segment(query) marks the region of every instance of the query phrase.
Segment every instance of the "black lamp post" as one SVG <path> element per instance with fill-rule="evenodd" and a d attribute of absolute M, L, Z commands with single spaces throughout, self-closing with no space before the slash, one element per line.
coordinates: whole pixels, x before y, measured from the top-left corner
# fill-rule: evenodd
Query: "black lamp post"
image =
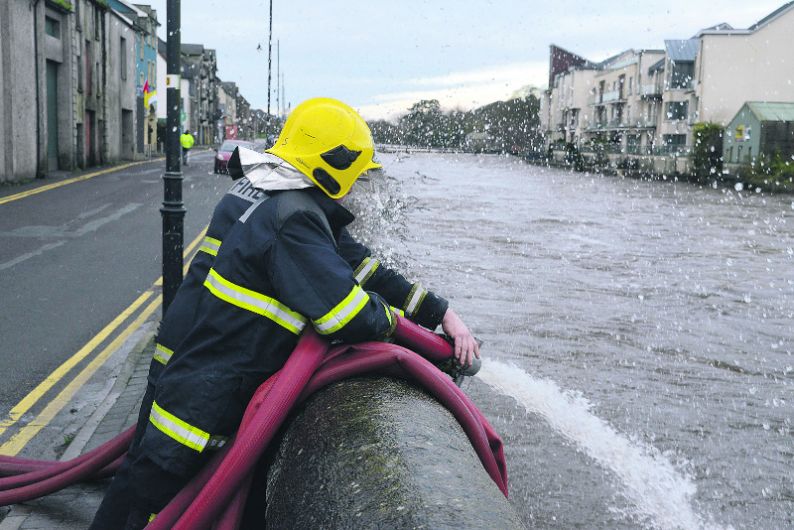
<path fill-rule="evenodd" d="M 185 210 L 182 198 L 182 185 L 180 131 L 180 120 L 181 100 L 180 96 L 181 74 L 181 51 L 180 0 L 167 0 L 167 95 L 166 100 L 167 110 L 166 143 L 166 171 L 163 177 L 164 187 L 164 196 L 161 209 L 162 221 L 163 265 L 163 315 L 166 312 L 182 281 L 183 257 L 183 226 Z"/>

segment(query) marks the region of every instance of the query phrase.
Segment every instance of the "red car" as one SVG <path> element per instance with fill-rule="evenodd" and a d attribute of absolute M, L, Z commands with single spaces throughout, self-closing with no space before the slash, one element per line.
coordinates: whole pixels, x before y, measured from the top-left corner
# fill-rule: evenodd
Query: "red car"
<path fill-rule="evenodd" d="M 217 151 L 214 164 L 214 172 L 215 174 L 228 172 L 227 167 L 228 162 L 234 150 L 237 146 L 254 149 L 255 145 L 251 142 L 240 140 L 225 140 Z"/>

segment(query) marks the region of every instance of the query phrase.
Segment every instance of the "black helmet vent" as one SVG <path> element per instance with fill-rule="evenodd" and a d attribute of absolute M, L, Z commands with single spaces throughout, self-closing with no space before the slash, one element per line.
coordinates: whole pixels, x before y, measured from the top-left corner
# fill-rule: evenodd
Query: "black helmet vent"
<path fill-rule="evenodd" d="M 347 170 L 359 156 L 362 151 L 353 151 L 342 145 L 339 146 L 326 152 L 321 155 L 322 159 L 333 168 L 339 170 Z"/>
<path fill-rule="evenodd" d="M 339 184 L 328 172 L 321 168 L 316 168 L 313 172 L 313 176 L 316 180 L 318 184 L 324 188 L 328 193 L 334 195 L 338 193 L 341 189 Z"/>

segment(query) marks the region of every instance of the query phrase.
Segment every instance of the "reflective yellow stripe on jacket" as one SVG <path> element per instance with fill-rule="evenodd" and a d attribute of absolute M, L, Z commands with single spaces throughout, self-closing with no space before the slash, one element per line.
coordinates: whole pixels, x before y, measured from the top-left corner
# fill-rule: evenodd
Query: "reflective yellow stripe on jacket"
<path fill-rule="evenodd" d="M 298 313 L 293 311 L 283 304 L 273 298 L 238 285 L 222 277 L 218 272 L 211 268 L 204 284 L 210 292 L 219 298 L 231 304 L 268 318 L 296 335 L 300 333 L 306 325 L 307 319 Z"/>
<path fill-rule="evenodd" d="M 409 318 L 415 315 L 425 298 L 428 291 L 422 287 L 419 283 L 415 283 L 407 296 L 403 306 L 405 313 Z"/>
<path fill-rule="evenodd" d="M 155 351 L 153 355 L 153 359 L 159 362 L 164 365 L 168 363 L 170 359 L 173 354 L 173 350 L 166 347 L 161 344 L 157 343 L 155 346 Z"/>
<path fill-rule="evenodd" d="M 221 241 L 210 236 L 206 236 L 203 241 L 201 246 L 199 247 L 199 251 L 203 251 L 213 256 L 217 256 L 218 251 L 221 245 Z"/>
<path fill-rule="evenodd" d="M 181 444 L 186 446 L 198 452 L 202 452 L 206 447 L 210 439 L 210 435 L 206 432 L 185 422 L 161 407 L 156 402 L 153 402 L 149 420 L 155 427 L 168 436 Z"/>
<path fill-rule="evenodd" d="M 356 281 L 362 286 L 369 280 L 376 271 L 380 264 L 379 260 L 372 258 L 366 257 L 356 269 L 354 275 Z"/>
<path fill-rule="evenodd" d="M 314 326 L 318 333 L 323 335 L 327 335 L 335 332 L 342 328 L 354 318 L 369 301 L 369 297 L 365 291 L 358 285 L 354 285 L 349 294 L 343 300 L 327 313 L 318 319 L 313 321 Z"/>

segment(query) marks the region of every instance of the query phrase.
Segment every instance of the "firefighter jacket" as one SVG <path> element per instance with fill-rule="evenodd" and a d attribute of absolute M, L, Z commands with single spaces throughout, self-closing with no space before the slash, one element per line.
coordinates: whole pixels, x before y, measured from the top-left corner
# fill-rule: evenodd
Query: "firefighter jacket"
<path fill-rule="evenodd" d="M 197 307 L 196 303 L 197 295 L 203 291 L 203 284 L 225 235 L 247 208 L 264 196 L 264 192 L 253 187 L 250 181 L 243 177 L 235 182 L 216 206 L 202 243 L 190 264 L 186 275 L 161 323 L 156 342 L 154 355 L 149 374 L 149 382 L 154 383 L 173 354 L 175 349 L 184 337 L 195 319 Z"/>
<path fill-rule="evenodd" d="M 176 349 L 192 326 L 196 318 L 197 302 L 205 288 L 203 284 L 224 237 L 240 216 L 255 202 L 265 196 L 265 192 L 254 187 L 248 179 L 244 177 L 237 180 L 226 193 L 215 208 L 202 243 L 192 260 L 182 283 L 160 324 L 149 374 L 149 382 L 154 384 Z M 360 286 L 381 296 L 396 310 L 409 319 L 429 329 L 435 329 L 440 323 L 447 308 L 447 302 L 426 289 L 419 283 L 408 282 L 402 275 L 385 266 L 371 254 L 370 249 L 355 240 L 346 229 L 342 227 L 338 241 L 338 252 L 354 271 L 354 278 Z"/>
<path fill-rule="evenodd" d="M 255 388 L 282 366 L 297 343 L 298 336 L 307 324 L 332 341 L 358 342 L 383 338 L 393 329 L 394 319 L 389 304 L 404 309 L 408 317 L 434 329 L 446 312 L 447 302 L 384 267 L 369 255 L 368 249 L 354 241 L 344 228 L 354 218 L 346 209 L 315 188 L 265 194 L 247 208 L 225 234 L 204 280 L 191 299 L 191 319 L 174 318 L 187 330 L 156 383 L 155 398 L 141 445 L 143 453 L 165 470 L 179 475 L 194 472 L 203 452 L 221 446 L 236 429 Z"/>

